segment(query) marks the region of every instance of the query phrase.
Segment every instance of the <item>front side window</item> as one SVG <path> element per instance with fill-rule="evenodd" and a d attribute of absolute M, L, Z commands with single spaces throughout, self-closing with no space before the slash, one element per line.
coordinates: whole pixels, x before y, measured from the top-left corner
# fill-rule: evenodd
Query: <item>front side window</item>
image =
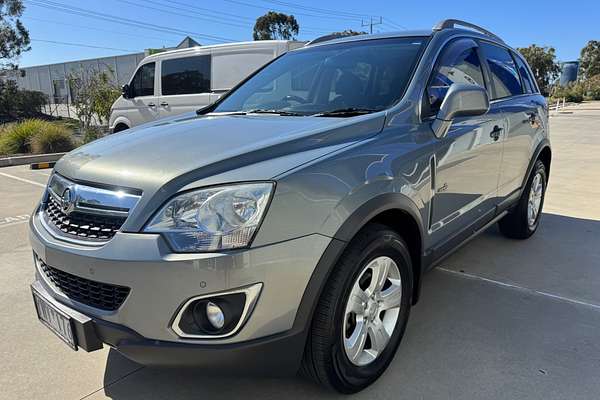
<path fill-rule="evenodd" d="M 508 97 L 518 95 L 523 93 L 519 76 L 514 60 L 508 50 L 498 46 L 483 41 L 481 46 L 490 70 L 492 83 L 494 87 L 495 93 L 491 99 L 499 99 Z"/>
<path fill-rule="evenodd" d="M 477 51 L 478 46 L 476 42 L 470 39 L 460 39 L 446 46 L 439 58 L 427 89 L 427 93 L 430 109 L 430 115 L 438 111 L 443 101 L 450 86 L 455 83 L 478 85 L 485 88 L 482 66 Z"/>
<path fill-rule="evenodd" d="M 526 93 L 535 93 L 537 90 L 534 82 L 524 61 L 516 55 L 513 56 L 516 62 L 523 84 Z"/>
<path fill-rule="evenodd" d="M 402 97 L 410 79 L 413 70 L 424 47 L 425 39 L 420 37 L 368 40 L 316 46 L 287 53 L 268 65 L 228 96 L 215 108 L 215 112 L 277 111 L 300 115 L 310 115 L 350 109 L 373 112 L 389 108 Z"/>
<path fill-rule="evenodd" d="M 155 66 L 154 62 L 143 65 L 139 68 L 134 76 L 130 85 L 130 89 L 132 93 L 132 97 L 149 96 L 154 95 L 154 88 Z"/>
<path fill-rule="evenodd" d="M 208 55 L 172 59 L 162 61 L 161 72 L 161 77 L 162 95 L 170 95 L 193 94 L 210 92 L 211 55 Z"/>

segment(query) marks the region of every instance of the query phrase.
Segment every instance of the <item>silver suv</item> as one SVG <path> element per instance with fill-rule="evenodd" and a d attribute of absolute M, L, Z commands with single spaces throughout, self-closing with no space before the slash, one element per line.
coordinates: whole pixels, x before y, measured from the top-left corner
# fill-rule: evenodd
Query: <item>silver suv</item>
<path fill-rule="evenodd" d="M 66 155 L 57 163 L 45 194 L 30 223 L 36 275 L 32 288 L 39 319 L 74 349 L 97 350 L 105 343 L 142 364 L 193 365 L 212 371 L 276 374 L 303 372 L 317 381 L 346 394 L 358 391 L 375 381 L 391 362 L 405 330 L 411 307 L 419 298 L 423 274 L 452 251 L 497 221 L 505 236 L 524 240 L 535 232 L 539 224 L 551 161 L 547 106 L 524 59 L 492 33 L 462 21 L 446 20 L 431 30 L 346 38 L 313 43 L 277 58 L 237 86 L 215 104 L 189 114 L 158 121 L 93 142 Z"/>

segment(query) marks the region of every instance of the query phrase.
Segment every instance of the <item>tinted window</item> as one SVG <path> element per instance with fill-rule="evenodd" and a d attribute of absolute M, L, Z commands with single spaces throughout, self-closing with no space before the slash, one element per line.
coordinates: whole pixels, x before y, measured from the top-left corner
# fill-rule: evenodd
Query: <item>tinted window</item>
<path fill-rule="evenodd" d="M 202 93 L 210 92 L 210 79 L 211 59 L 209 55 L 198 56 L 174 59 L 162 61 L 161 79 L 162 89 L 162 95 L 172 95 Z"/>
<path fill-rule="evenodd" d="M 491 99 L 503 98 L 521 94 L 523 93 L 518 72 L 514 60 L 507 50 L 498 46 L 487 43 L 482 43 L 482 48 L 491 73 L 491 79 L 494 86 L 495 94 Z"/>
<path fill-rule="evenodd" d="M 424 39 L 420 37 L 371 40 L 320 45 L 286 53 L 260 71 L 222 101 L 214 111 L 219 112 L 245 111 L 256 110 L 283 111 L 305 115 L 316 114 L 340 109 L 357 108 L 369 110 L 382 110 L 389 107 L 401 98 L 410 79 L 411 74 L 423 48 Z"/>
<path fill-rule="evenodd" d="M 154 95 L 154 87 L 155 67 L 155 63 L 149 63 L 140 67 L 136 73 L 130 85 L 133 97 L 146 96 L 150 96 Z"/>
<path fill-rule="evenodd" d="M 522 81 L 524 88 L 527 93 L 533 93 L 537 92 L 534 81 L 533 80 L 526 65 L 517 55 L 513 55 L 517 65 Z"/>
<path fill-rule="evenodd" d="M 432 113 L 436 112 L 440 107 L 450 86 L 454 83 L 459 83 L 477 85 L 485 88 L 483 73 L 481 63 L 476 50 L 477 45 L 474 41 L 470 40 L 459 40 L 447 46 L 442 53 L 438 61 L 427 91 Z"/>

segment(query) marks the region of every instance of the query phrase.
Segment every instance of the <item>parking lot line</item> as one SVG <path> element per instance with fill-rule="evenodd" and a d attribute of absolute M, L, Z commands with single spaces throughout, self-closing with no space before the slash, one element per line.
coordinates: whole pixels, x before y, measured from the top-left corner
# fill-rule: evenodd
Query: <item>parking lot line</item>
<path fill-rule="evenodd" d="M 525 287 L 517 285 L 499 281 L 468 273 L 459 271 L 456 271 L 441 267 L 437 267 L 436 269 L 443 272 L 463 277 L 468 279 L 472 279 L 482 281 L 496 285 L 533 294 L 551 298 L 560 301 L 577 305 L 582 305 L 596 310 L 600 310 L 600 305 L 586 302 L 579 300 L 573 299 L 558 295 Z"/>
<path fill-rule="evenodd" d="M 6 173 L 0 172 L 0 176 L 2 176 L 19 181 L 37 186 L 44 188 L 46 187 L 46 185 L 41 183 L 11 175 Z"/>

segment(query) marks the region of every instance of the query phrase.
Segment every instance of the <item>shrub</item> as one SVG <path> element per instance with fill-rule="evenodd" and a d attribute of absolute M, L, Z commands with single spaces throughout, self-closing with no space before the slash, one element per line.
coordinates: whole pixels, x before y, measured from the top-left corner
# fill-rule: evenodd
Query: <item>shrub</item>
<path fill-rule="evenodd" d="M 33 136 L 45 129 L 49 123 L 45 121 L 37 119 L 30 119 L 22 122 L 9 124 L 4 127 L 2 135 L 0 137 L 0 154 L 8 154 L 29 153 L 31 149 L 30 143 Z"/>
<path fill-rule="evenodd" d="M 86 144 L 95 140 L 101 137 L 102 137 L 102 135 L 101 131 L 98 127 L 94 126 L 90 126 L 84 130 L 83 143 Z"/>
<path fill-rule="evenodd" d="M 46 129 L 37 133 L 37 134 L 32 137 L 31 142 L 31 146 L 32 152 L 37 154 L 44 153 L 51 153 L 66 152 L 71 150 L 75 147 L 72 138 L 72 133 L 64 125 L 55 123 L 47 123 Z"/>
<path fill-rule="evenodd" d="M 590 100 L 600 100 L 600 75 L 595 75 L 585 81 L 586 87 L 586 97 Z"/>

